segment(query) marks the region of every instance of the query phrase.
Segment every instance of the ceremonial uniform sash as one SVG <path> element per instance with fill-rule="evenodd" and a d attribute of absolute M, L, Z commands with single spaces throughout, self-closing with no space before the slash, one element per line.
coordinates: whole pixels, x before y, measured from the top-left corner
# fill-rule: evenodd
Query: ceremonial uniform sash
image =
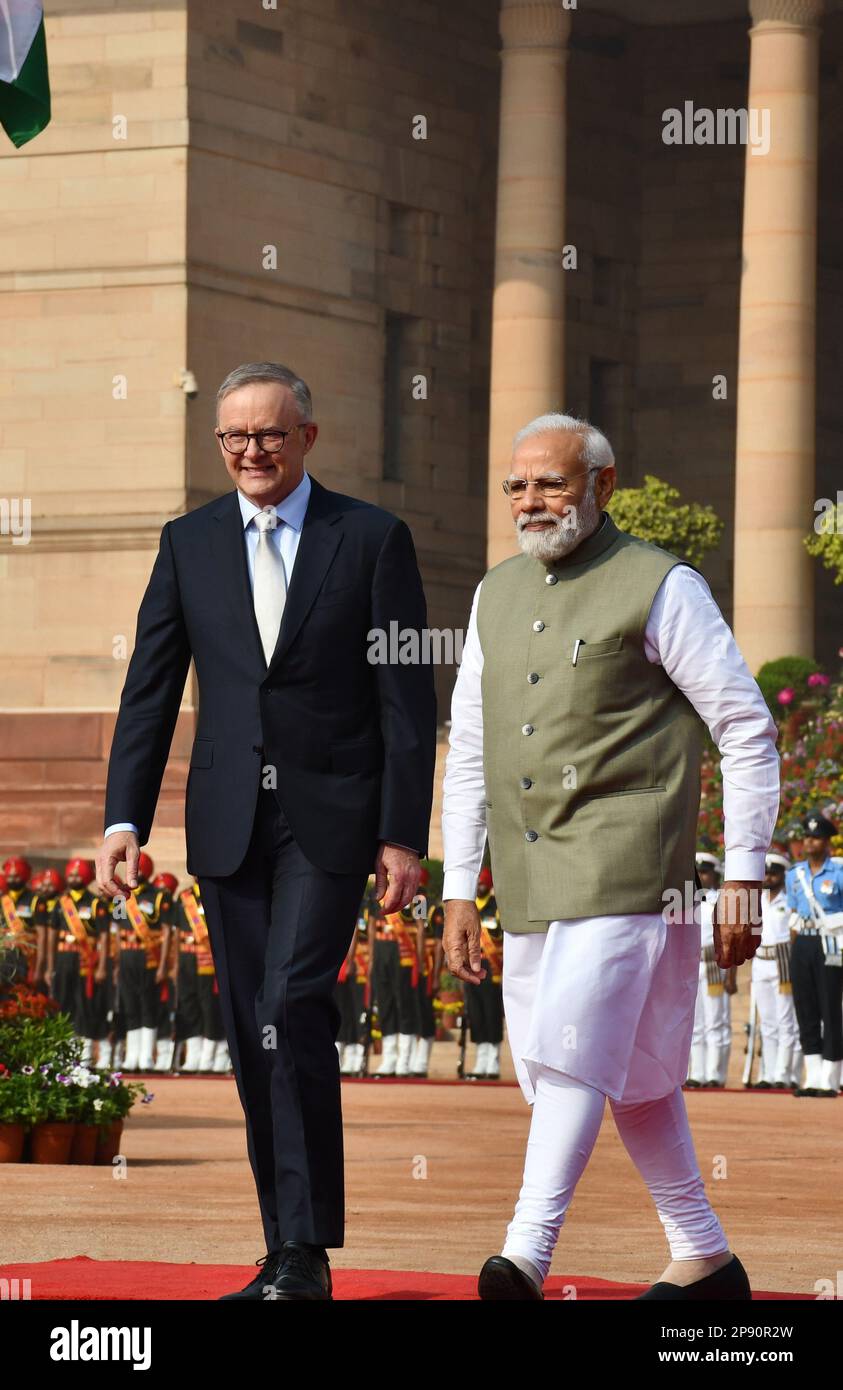
<path fill-rule="evenodd" d="M 419 971 L 418 951 L 416 945 L 415 934 L 410 932 L 399 913 L 388 917 L 387 922 L 393 937 L 397 942 L 399 949 L 399 965 L 412 970 L 411 983 L 414 989 L 418 983 Z"/>
<path fill-rule="evenodd" d="M 179 896 L 196 945 L 197 974 L 210 975 L 216 973 L 208 936 L 208 931 L 205 919 L 193 890 L 185 890 Z"/>
<path fill-rule="evenodd" d="M 93 998 L 94 973 L 97 953 L 89 934 L 79 914 L 77 904 L 69 893 L 59 897 L 59 904 L 65 920 L 78 945 L 81 958 L 79 965 L 80 973 L 86 976 L 85 992 L 87 998 Z"/>
<path fill-rule="evenodd" d="M 127 915 L 139 941 L 147 948 L 153 945 L 153 934 L 133 892 L 125 898 Z"/>
<path fill-rule="evenodd" d="M 481 925 L 481 945 L 482 953 L 488 961 L 491 972 L 491 979 L 493 983 L 500 983 L 502 978 L 503 960 L 503 940 L 495 941 L 488 927 Z"/>
<path fill-rule="evenodd" d="M 20 918 L 14 898 L 8 893 L 1 896 L 0 901 L 8 928 L 13 936 L 27 936 L 35 929 Z"/>

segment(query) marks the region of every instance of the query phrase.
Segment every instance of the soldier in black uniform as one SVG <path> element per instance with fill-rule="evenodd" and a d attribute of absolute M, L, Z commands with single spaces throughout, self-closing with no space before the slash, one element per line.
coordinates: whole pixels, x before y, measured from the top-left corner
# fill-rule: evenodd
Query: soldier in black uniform
<path fill-rule="evenodd" d="M 383 1041 L 382 1059 L 374 1077 L 410 1075 L 410 1060 L 416 1034 L 417 1016 L 416 990 L 420 974 L 418 950 L 418 925 L 411 902 L 399 911 L 380 918 L 376 937 L 372 984 Z"/>
<path fill-rule="evenodd" d="M 67 891 L 56 896 L 50 912 L 47 942 L 47 976 L 53 995 L 63 1012 L 71 1016 L 76 1034 L 84 1040 L 82 1061 L 89 1064 L 93 1059 L 94 1044 L 100 1037 L 102 992 L 97 982 L 104 968 L 108 943 L 109 915 L 105 903 L 88 889 L 95 872 L 92 862 L 76 857 L 67 863 L 64 875 Z"/>
<path fill-rule="evenodd" d="M 158 1030 L 162 985 L 166 974 L 173 912 L 172 896 L 164 889 L 155 888 L 151 882 L 154 866 L 149 855 L 141 851 L 138 866 L 138 887 L 127 897 L 115 897 L 112 908 L 112 917 L 119 927 L 119 973 L 120 1007 L 125 1019 L 126 1042 L 122 1071 L 153 1070 L 154 1050 Z"/>
<path fill-rule="evenodd" d="M 356 926 L 346 958 L 340 970 L 334 997 L 341 1018 L 336 1040 L 340 1061 L 340 1070 L 342 1075 L 361 1076 L 365 1074 L 368 1012 L 371 1006 L 369 905 L 365 897 L 361 904 Z"/>
<path fill-rule="evenodd" d="M 420 965 L 416 996 L 417 1009 L 416 1036 L 410 1063 L 410 1075 L 422 1078 L 427 1078 L 436 1031 L 436 1021 L 434 1005 L 443 960 L 442 939 L 444 924 L 444 908 L 440 905 L 432 904 L 425 915 L 418 919 L 418 948 Z"/>
<path fill-rule="evenodd" d="M 476 1046 L 475 1066 L 468 1079 L 499 1080 L 504 1018 L 502 991 L 503 936 L 497 904 L 494 896 L 492 875 L 489 867 L 483 867 L 478 878 L 476 902 L 481 921 L 481 965 L 487 974 L 479 985 L 465 989 L 465 1004 L 472 1040 Z"/>
<path fill-rule="evenodd" d="M 6 880 L 6 890 L 0 896 L 0 937 L 4 941 L 3 957 L 0 968 L 4 980 L 17 983 L 27 983 L 46 994 L 47 988 L 44 978 L 46 967 L 46 949 L 47 905 L 43 896 L 28 886 L 31 876 L 31 865 L 21 857 L 10 857 L 1 868 Z"/>
<path fill-rule="evenodd" d="M 210 1073 L 226 1073 L 232 1068 L 219 999 L 219 993 L 213 956 L 198 882 L 194 881 L 190 887 L 182 891 L 175 900 L 177 912 L 179 963 L 179 1007 L 177 1013 L 177 1037 L 186 1041 L 186 1052 L 183 1070 Z M 186 988 L 185 1008 L 182 1013 L 182 983 Z M 184 975 L 180 967 L 184 959 Z"/>

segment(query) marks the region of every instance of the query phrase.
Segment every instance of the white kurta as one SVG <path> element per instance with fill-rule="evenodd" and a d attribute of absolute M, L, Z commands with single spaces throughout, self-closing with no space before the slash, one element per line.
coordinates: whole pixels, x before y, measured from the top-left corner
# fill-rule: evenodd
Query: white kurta
<path fill-rule="evenodd" d="M 698 923 L 668 926 L 658 914 L 617 915 L 599 918 L 564 918 L 564 890 L 560 890 L 559 916 L 545 933 L 514 934 L 505 931 L 503 991 L 508 1031 L 519 1081 L 528 1101 L 534 1097 L 530 1069 L 541 1063 L 566 1073 L 616 1099 L 645 1100 L 665 1095 L 683 1082 L 686 1075 L 699 971 L 700 931 Z M 724 788 L 725 878 L 761 881 L 778 810 L 779 772 L 775 724 L 707 585 L 695 571 L 681 564 L 669 572 L 656 593 L 645 631 L 646 659 L 661 665 L 708 726 L 721 755 Z M 453 694 L 450 742 L 443 788 L 444 898 L 474 899 L 486 838 L 481 679 L 484 659 L 477 629 L 478 585 L 474 597 L 462 662 Z M 622 875 L 624 865 L 613 865 L 608 844 L 606 872 Z"/>

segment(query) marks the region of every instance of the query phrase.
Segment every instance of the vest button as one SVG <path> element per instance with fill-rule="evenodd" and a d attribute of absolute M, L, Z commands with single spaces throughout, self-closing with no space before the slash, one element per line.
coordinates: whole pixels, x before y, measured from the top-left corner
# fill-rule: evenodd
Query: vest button
<path fill-rule="evenodd" d="M 542 620 L 538 620 L 533 623 L 533 631 L 540 632 L 544 630 L 545 626 L 544 622 Z"/>
<path fill-rule="evenodd" d="M 530 672 L 527 677 L 528 682 L 532 685 L 536 684 L 539 680 L 539 675 L 534 672 Z"/>
<path fill-rule="evenodd" d="M 553 574 L 548 574 L 545 580 L 546 584 L 551 585 L 555 585 L 558 581 L 558 577 Z"/>
<path fill-rule="evenodd" d="M 529 830 L 525 832 L 525 840 L 531 843 L 536 841 L 539 838 L 538 833 L 533 830 Z"/>
<path fill-rule="evenodd" d="M 522 728 L 522 734 L 529 736 L 534 732 L 534 727 L 530 724 L 525 724 Z"/>
<path fill-rule="evenodd" d="M 532 779 L 528 777 L 522 777 L 520 780 L 520 784 L 521 788 L 526 789 L 531 788 L 532 784 Z"/>

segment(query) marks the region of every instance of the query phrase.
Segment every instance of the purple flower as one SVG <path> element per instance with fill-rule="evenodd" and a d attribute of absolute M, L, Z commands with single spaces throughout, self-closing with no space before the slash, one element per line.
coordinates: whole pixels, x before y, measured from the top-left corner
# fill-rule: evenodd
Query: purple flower
<path fill-rule="evenodd" d="M 70 1077 L 66 1075 L 62 1074 L 57 1074 L 56 1081 L 61 1084 L 66 1085 L 70 1084 Z"/>
<path fill-rule="evenodd" d="M 31 1065 L 25 1065 L 21 1068 L 21 1072 L 26 1075 L 30 1075 L 34 1074 L 35 1068 Z"/>
<path fill-rule="evenodd" d="M 151 1103 L 154 1099 L 154 1093 L 148 1093 L 141 1098 L 141 1104 L 146 1104 Z"/>
<path fill-rule="evenodd" d="M 51 1069 L 51 1064 L 44 1064 L 38 1068 L 41 1074 L 46 1075 Z"/>

